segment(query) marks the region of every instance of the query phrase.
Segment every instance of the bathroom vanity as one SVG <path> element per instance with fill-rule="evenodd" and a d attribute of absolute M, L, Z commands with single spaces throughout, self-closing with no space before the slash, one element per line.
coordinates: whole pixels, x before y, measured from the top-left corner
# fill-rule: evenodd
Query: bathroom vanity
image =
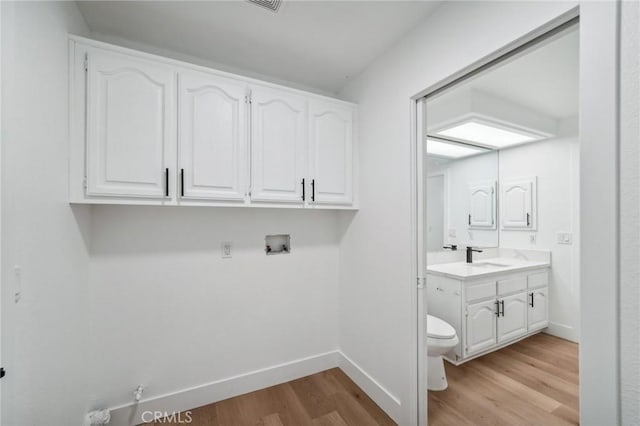
<path fill-rule="evenodd" d="M 548 290 L 550 266 L 550 255 L 548 253 L 533 258 L 499 257 L 479 259 L 473 263 L 461 261 L 431 265 L 427 266 L 427 281 L 428 313 L 444 320 L 454 327 L 459 337 L 459 344 L 445 358 L 454 364 L 459 365 L 469 360 L 508 345 L 528 336 L 539 332 L 548 326 Z"/>

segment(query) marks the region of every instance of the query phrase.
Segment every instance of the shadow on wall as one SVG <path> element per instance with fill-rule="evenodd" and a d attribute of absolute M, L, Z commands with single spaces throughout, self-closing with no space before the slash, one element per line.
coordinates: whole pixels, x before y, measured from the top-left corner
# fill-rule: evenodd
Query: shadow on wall
<path fill-rule="evenodd" d="M 213 251 L 221 251 L 221 242 L 232 241 L 233 252 L 264 250 L 265 235 L 280 234 L 291 234 L 292 254 L 299 248 L 311 246 L 337 245 L 340 239 L 340 229 L 336 212 L 327 210 L 308 210 L 267 208 L 261 209 L 251 208 L 164 207 L 150 206 L 116 206 L 96 205 L 91 207 L 91 233 L 90 238 L 85 237 L 85 242 L 90 241 L 90 256 L 103 256 L 128 254 Z"/>

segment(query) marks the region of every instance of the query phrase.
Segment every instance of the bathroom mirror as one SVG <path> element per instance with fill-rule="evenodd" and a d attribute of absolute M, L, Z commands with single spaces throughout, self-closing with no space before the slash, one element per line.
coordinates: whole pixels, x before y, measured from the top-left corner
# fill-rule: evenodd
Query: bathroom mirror
<path fill-rule="evenodd" d="M 444 247 L 462 246 L 498 247 L 498 222 L 497 211 L 498 151 L 480 150 L 452 145 L 445 141 L 429 138 L 427 142 L 427 161 L 428 173 L 426 187 L 429 198 L 427 205 L 427 251 L 431 252 L 445 250 Z"/>

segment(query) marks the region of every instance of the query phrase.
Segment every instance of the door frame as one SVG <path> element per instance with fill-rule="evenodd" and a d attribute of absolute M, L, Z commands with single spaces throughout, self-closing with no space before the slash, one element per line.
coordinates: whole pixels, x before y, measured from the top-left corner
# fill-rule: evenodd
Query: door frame
<path fill-rule="evenodd" d="M 424 168 L 426 175 L 425 180 L 433 177 L 442 176 L 443 180 L 443 203 L 444 207 L 443 220 L 443 245 L 450 244 L 448 240 L 450 238 L 448 234 L 449 225 L 449 216 L 450 200 L 448 195 L 449 185 L 449 173 L 446 169 L 431 173 L 426 169 L 428 168 L 425 164 Z M 426 229 L 425 231 L 424 238 L 428 237 L 427 236 Z M 425 213 L 425 219 L 426 217 L 426 211 Z"/>
<path fill-rule="evenodd" d="M 425 254 L 422 235 L 424 228 L 424 145 L 420 136 L 424 133 L 424 99 L 476 74 L 496 63 L 517 55 L 546 34 L 560 30 L 580 20 L 580 169 L 590 171 L 580 175 L 580 270 L 581 274 L 580 319 L 580 417 L 585 424 L 619 424 L 621 416 L 620 407 L 620 319 L 619 315 L 620 267 L 619 126 L 620 0 L 610 2 L 583 2 L 569 11 L 560 15 L 538 28 L 411 97 L 409 101 L 411 129 L 411 189 L 412 275 L 417 277 L 416 291 L 412 292 L 412 332 L 415 336 L 414 345 L 416 361 L 410 370 L 416 379 L 412 388 L 409 409 L 415 409 L 411 416 L 419 426 L 427 425 L 426 370 L 426 351 L 424 333 L 426 315 L 425 290 Z M 603 283 L 608 283 L 607 291 L 603 291 Z"/>

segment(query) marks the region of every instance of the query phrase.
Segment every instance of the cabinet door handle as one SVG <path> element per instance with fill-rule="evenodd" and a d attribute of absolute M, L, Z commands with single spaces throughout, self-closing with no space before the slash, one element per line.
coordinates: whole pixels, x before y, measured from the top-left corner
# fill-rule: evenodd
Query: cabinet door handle
<path fill-rule="evenodd" d="M 169 197 L 169 168 L 165 168 L 165 197 Z"/>
<path fill-rule="evenodd" d="M 469 214 L 468 217 L 468 225 L 471 225 L 471 214 Z"/>
<path fill-rule="evenodd" d="M 526 224 L 528 228 L 530 225 L 530 213 L 527 213 L 526 216 Z"/>
<path fill-rule="evenodd" d="M 312 192 L 311 201 L 314 202 L 315 202 L 315 179 L 312 179 L 312 183 L 311 184 L 312 188 Z"/>
<path fill-rule="evenodd" d="M 303 178 L 302 181 L 302 200 L 305 201 L 305 178 Z"/>
<path fill-rule="evenodd" d="M 503 318 L 505 316 L 504 305 L 504 300 L 501 300 L 500 303 L 502 310 L 501 314 Z"/>
<path fill-rule="evenodd" d="M 532 291 L 530 294 L 531 302 L 530 300 L 530 305 L 533 309 L 534 307 L 534 294 Z"/>
<path fill-rule="evenodd" d="M 495 313 L 496 317 L 499 317 L 500 315 L 500 303 L 497 299 L 495 302 L 496 307 L 496 311 Z"/>
<path fill-rule="evenodd" d="M 180 178 L 181 180 L 180 185 L 181 197 L 184 197 L 184 169 L 181 169 L 181 174 Z"/>

